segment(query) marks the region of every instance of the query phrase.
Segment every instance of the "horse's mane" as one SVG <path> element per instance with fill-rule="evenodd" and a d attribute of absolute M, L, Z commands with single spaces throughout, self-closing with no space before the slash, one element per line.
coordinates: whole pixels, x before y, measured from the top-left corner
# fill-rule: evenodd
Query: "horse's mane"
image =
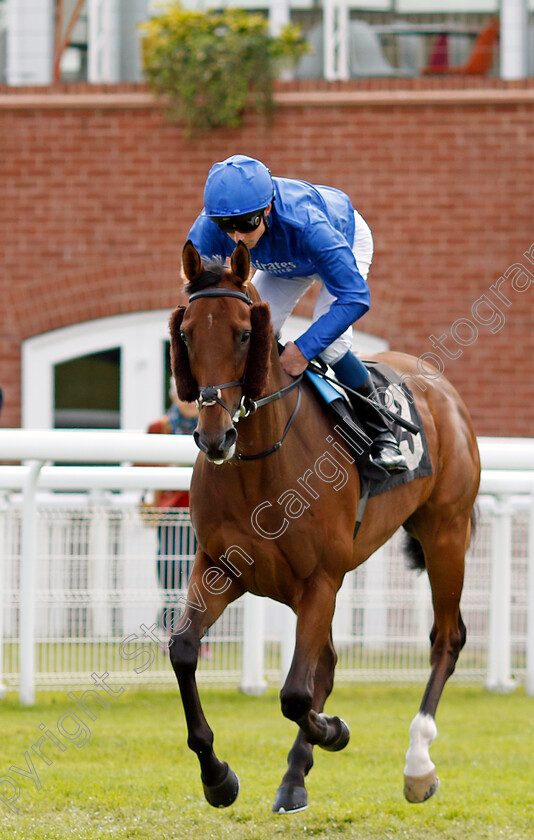
<path fill-rule="evenodd" d="M 189 295 L 202 290 L 211 286 L 217 286 L 223 278 L 226 267 L 221 261 L 210 261 L 204 265 L 201 273 L 191 281 L 186 283 L 183 290 Z"/>

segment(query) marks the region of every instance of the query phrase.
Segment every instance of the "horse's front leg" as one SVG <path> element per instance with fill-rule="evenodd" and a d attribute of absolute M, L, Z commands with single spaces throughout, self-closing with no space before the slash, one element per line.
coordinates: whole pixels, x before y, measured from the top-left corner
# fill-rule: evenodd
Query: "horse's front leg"
<path fill-rule="evenodd" d="M 303 782 L 313 765 L 313 745 L 307 739 L 303 732 L 300 728 L 297 737 L 288 755 L 288 768 L 279 787 L 272 810 L 276 813 L 287 813 L 302 810 L 307 807 L 307 792 Z M 334 672 L 337 656 L 330 638 L 319 659 L 316 670 L 314 684 L 313 710 L 321 713 L 333 686 Z"/>
<path fill-rule="evenodd" d="M 213 807 L 227 807 L 235 801 L 239 792 L 239 779 L 227 763 L 219 760 L 213 749 L 214 736 L 205 718 L 200 701 L 195 676 L 201 640 L 209 628 L 223 612 L 226 606 L 242 594 L 242 590 L 222 572 L 218 575 L 210 559 L 202 550 L 198 549 L 188 591 L 187 604 L 179 623 L 171 636 L 169 644 L 170 657 L 179 685 L 188 731 L 188 745 L 198 756 L 206 799 Z"/>
<path fill-rule="evenodd" d="M 275 813 L 287 813 L 301 810 L 307 806 L 307 794 L 303 780 L 313 765 L 313 745 L 317 744 L 325 749 L 333 751 L 342 750 L 348 743 L 351 734 L 346 723 L 338 717 L 331 717 L 321 712 L 332 688 L 334 671 L 337 658 L 331 641 L 331 625 L 335 604 L 335 592 L 329 581 L 311 583 L 301 601 L 298 613 L 296 648 L 291 668 L 281 693 L 282 710 L 284 715 L 299 724 L 299 734 L 288 756 L 288 769 L 277 792 L 273 809 Z"/>

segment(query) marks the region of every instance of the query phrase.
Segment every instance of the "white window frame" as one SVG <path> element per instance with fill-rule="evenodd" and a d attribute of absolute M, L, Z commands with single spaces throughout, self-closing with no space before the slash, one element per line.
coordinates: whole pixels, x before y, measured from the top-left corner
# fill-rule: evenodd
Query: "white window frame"
<path fill-rule="evenodd" d="M 49 85 L 52 81 L 54 38 L 54 17 L 53 0 L 7 0 L 5 12 L 7 35 L 7 83 L 14 86 L 23 85 Z"/>
<path fill-rule="evenodd" d="M 89 26 L 88 49 L 88 82 L 93 83 L 111 83 L 118 82 L 120 77 L 120 42 L 119 19 L 119 7 L 118 0 L 87 0 L 88 22 Z"/>
<path fill-rule="evenodd" d="M 132 431 L 145 430 L 149 423 L 162 412 L 165 404 L 164 361 L 164 342 L 169 340 L 168 321 L 170 313 L 166 310 L 156 310 L 89 321 L 50 332 L 25 340 L 22 350 L 22 427 L 27 428 L 54 428 L 54 365 L 79 357 L 119 347 L 121 352 L 120 385 L 120 428 Z"/>

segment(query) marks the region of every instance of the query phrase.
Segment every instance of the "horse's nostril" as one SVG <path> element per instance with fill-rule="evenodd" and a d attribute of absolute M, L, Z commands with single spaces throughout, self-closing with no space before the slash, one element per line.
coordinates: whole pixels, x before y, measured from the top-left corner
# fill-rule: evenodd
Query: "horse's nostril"
<path fill-rule="evenodd" d="M 197 429 L 193 433 L 194 440 L 199 449 L 205 453 L 210 460 L 225 460 L 228 455 L 230 450 L 235 444 L 237 437 L 237 432 L 232 426 L 231 428 L 219 434 L 212 439 Z"/>
<path fill-rule="evenodd" d="M 224 442 L 223 447 L 226 451 L 232 447 L 235 443 L 237 438 L 237 433 L 234 427 L 231 427 L 226 433 Z"/>
<path fill-rule="evenodd" d="M 198 429 L 195 429 L 193 433 L 193 437 L 196 445 L 201 451 L 206 452 L 207 450 L 207 446 L 205 442 L 203 441 Z"/>

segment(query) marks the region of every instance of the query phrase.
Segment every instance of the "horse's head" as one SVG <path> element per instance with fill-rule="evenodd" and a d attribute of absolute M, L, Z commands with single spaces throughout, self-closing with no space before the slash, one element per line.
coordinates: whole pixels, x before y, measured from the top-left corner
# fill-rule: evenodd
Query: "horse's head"
<path fill-rule="evenodd" d="M 191 401 L 197 400 L 200 409 L 198 425 L 194 433 L 196 443 L 211 461 L 221 463 L 234 456 L 237 434 L 234 423 L 250 409 L 252 402 L 262 394 L 268 376 L 271 344 L 270 310 L 268 304 L 259 302 L 256 290 L 248 283 L 250 260 L 248 249 L 242 242 L 238 244 L 231 258 L 231 270 L 218 262 L 203 266 L 200 255 L 189 240 L 183 249 L 183 267 L 188 283 L 189 305 L 174 310 L 170 321 L 172 366 L 180 399 Z"/>

